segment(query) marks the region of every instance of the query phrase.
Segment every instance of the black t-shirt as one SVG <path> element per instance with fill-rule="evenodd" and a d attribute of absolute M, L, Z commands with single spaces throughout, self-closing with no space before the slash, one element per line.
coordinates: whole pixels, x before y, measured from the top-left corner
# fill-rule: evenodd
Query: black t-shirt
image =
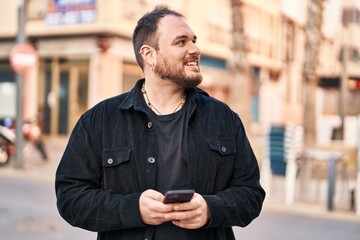
<path fill-rule="evenodd" d="M 167 190 L 182 189 L 188 188 L 187 162 L 186 153 L 186 141 L 185 143 L 186 136 L 185 127 L 186 103 L 183 108 L 173 114 L 163 115 L 157 115 L 151 111 L 150 118 L 154 125 L 157 134 L 158 148 L 156 179 L 156 190 L 164 194 Z M 154 240 L 163 240 L 174 239 L 175 235 L 177 240 L 187 239 L 187 235 L 186 230 L 178 227 L 169 222 L 168 222 L 156 227 Z"/>

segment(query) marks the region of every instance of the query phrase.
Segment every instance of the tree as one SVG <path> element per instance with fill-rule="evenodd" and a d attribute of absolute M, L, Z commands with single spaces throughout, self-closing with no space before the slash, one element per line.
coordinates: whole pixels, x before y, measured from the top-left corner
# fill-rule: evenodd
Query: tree
<path fill-rule="evenodd" d="M 306 147 L 311 147 L 315 146 L 316 142 L 316 111 L 315 107 L 316 99 L 316 89 L 318 85 L 318 76 L 316 75 L 316 71 L 318 64 L 318 60 L 320 45 L 322 39 L 322 35 L 321 31 L 323 15 L 324 0 L 309 0 L 307 10 L 307 22 L 305 28 L 305 50 L 303 70 L 303 77 L 304 87 L 303 91 L 304 97 L 304 138 Z"/>

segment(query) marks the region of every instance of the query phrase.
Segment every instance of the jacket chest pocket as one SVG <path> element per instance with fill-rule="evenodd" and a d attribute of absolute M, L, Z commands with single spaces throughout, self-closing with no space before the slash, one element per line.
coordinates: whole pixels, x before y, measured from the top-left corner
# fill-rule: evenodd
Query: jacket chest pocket
<path fill-rule="evenodd" d="M 137 180 L 135 177 L 135 167 L 132 159 L 131 158 L 131 149 L 127 148 L 119 148 L 117 149 L 103 150 L 102 156 L 103 178 L 103 188 L 107 190 L 111 190 L 115 193 L 123 194 L 135 192 L 138 189 L 137 184 Z"/>
<path fill-rule="evenodd" d="M 209 177 L 208 181 L 207 190 L 209 192 L 219 191 L 227 187 L 231 179 L 236 150 L 235 139 L 212 139 L 208 142 L 210 149 L 210 157 L 208 161 L 209 173 Z"/>
<path fill-rule="evenodd" d="M 209 140 L 209 144 L 210 148 L 213 152 L 217 153 L 218 157 L 220 157 L 219 160 L 225 160 L 226 156 L 232 155 L 236 153 L 235 140 L 233 139 L 220 139 L 218 140 Z"/>

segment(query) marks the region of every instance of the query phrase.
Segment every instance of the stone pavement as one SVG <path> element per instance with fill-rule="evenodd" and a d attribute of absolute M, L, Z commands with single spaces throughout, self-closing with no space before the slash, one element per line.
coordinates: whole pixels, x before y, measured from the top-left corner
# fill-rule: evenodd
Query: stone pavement
<path fill-rule="evenodd" d="M 22 168 L 14 168 L 13 159 L 9 165 L 4 167 L 0 167 L 0 176 L 4 176 L 31 180 L 35 181 L 54 182 L 55 172 L 68 140 L 68 137 L 47 137 L 45 140 L 46 149 L 48 153 L 49 157 L 48 161 L 43 161 L 38 153 L 34 148 L 30 147 L 24 151 L 23 166 Z M 360 216 L 356 216 L 354 211 L 348 208 L 347 204 L 343 205 L 335 204 L 335 207 L 333 211 L 326 211 L 326 202 L 322 200 L 303 201 L 299 196 L 295 198 L 295 202 L 289 206 L 284 205 L 284 193 L 282 187 L 284 185 L 283 178 L 278 178 L 272 181 L 275 186 L 272 187 L 271 192 L 267 193 L 267 197 L 264 204 L 264 208 L 271 211 L 295 214 L 310 216 L 314 216 L 360 223 Z M 324 185 L 323 189 L 327 189 Z"/>

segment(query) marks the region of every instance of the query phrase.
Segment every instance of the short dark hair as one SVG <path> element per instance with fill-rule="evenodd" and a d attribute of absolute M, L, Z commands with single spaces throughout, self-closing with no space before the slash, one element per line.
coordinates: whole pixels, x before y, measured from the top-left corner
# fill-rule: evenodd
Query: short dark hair
<path fill-rule="evenodd" d="M 157 5 L 152 11 L 147 13 L 138 21 L 137 25 L 134 30 L 132 38 L 132 41 L 136 59 L 137 62 L 143 71 L 144 65 L 140 52 L 141 47 L 145 44 L 149 45 L 157 50 L 159 49 L 158 42 L 158 37 L 156 34 L 157 26 L 159 19 L 167 15 L 172 15 L 180 17 L 185 17 L 183 15 L 175 11 L 170 9 L 165 5 Z"/>

